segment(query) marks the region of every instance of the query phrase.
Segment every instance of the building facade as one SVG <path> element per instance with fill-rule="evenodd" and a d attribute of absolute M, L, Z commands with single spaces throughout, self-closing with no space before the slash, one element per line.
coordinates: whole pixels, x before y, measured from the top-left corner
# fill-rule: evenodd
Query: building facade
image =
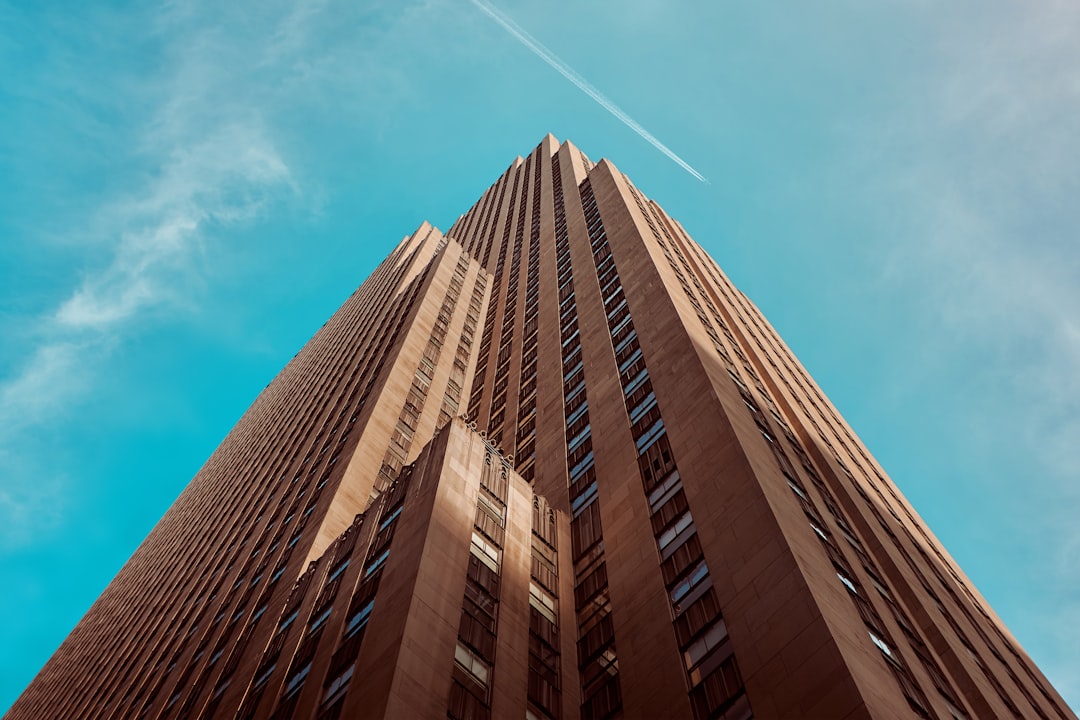
<path fill-rule="evenodd" d="M 1076 718 L 762 316 L 684 229 L 606 160 L 594 164 L 574 146 L 549 136 L 526 158 L 519 158 L 445 234 L 426 224 L 404 239 L 258 398 L 9 712 L 8 718 L 548 718 L 829 718 Z"/>

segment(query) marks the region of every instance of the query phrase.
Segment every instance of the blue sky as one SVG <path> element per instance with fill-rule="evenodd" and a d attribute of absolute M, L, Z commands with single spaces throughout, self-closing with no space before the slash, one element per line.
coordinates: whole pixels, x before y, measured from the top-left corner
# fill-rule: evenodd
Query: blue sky
<path fill-rule="evenodd" d="M 549 133 L 572 140 L 594 159 L 607 156 L 686 226 L 765 313 L 1007 624 L 1074 707 L 1080 706 L 1080 247 L 1080 7 L 1068 0 L 763 3 L 675 0 L 493 1 L 498 7 L 711 182 L 702 184 L 546 64 L 469 0 L 270 0 L 56 3 L 0 0 L 0 557 L 6 589 L 0 599 L 0 709 L 15 699 L 256 395 L 400 238 L 426 219 L 446 229 L 513 160 Z"/>

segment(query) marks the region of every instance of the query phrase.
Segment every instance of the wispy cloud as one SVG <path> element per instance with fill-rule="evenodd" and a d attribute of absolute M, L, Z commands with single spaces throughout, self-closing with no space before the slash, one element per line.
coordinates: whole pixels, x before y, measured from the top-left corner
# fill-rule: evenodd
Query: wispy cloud
<path fill-rule="evenodd" d="M 934 18 L 941 30 L 940 63 L 911 117 L 919 119 L 903 131 L 915 139 L 893 196 L 903 203 L 920 240 L 893 250 L 907 278 L 885 278 L 928 290 L 910 302 L 940 339 L 943 348 L 911 354 L 903 373 L 937 362 L 936 356 L 966 359 L 963 375 L 952 378 L 967 398 L 965 405 L 935 408 L 947 426 L 996 463 L 1005 463 L 1016 472 L 991 472 L 999 481 L 978 480 L 983 502 L 1007 503 L 1017 532 L 995 534 L 1000 551 L 1024 557 L 1029 576 L 1013 582 L 1038 586 L 1046 601 L 1012 608 L 1007 621 L 1041 646 L 1040 663 L 1057 686 L 1075 696 L 1080 675 L 1074 617 L 1080 578 L 1080 486 L 1080 262 L 1076 200 L 1080 187 L 1075 161 L 1080 152 L 1076 121 L 1080 114 L 1080 51 L 1074 41 L 1080 26 L 1080 11 L 1075 3 L 1053 1 L 1029 5 L 999 7 L 990 12 Z M 995 601 L 1002 610 L 1010 597 Z"/>
<path fill-rule="evenodd" d="M 164 69 L 148 96 L 158 98 L 157 106 L 136 138 L 133 154 L 143 169 L 140 180 L 107 196 L 87 217 L 74 218 L 68 233 L 96 253 L 64 300 L 34 323 L 37 330 L 11 375 L 0 380 L 0 473 L 5 479 L 0 491 L 0 545 L 5 548 L 22 542 L 33 534 L 27 526 L 56 518 L 59 479 L 53 470 L 29 466 L 33 454 L 20 450 L 34 439 L 33 429 L 58 420 L 95 385 L 95 377 L 112 350 L 145 321 L 190 305 L 201 283 L 207 244 L 220 237 L 225 227 L 254 220 L 272 199 L 295 195 L 299 190 L 282 152 L 270 138 L 258 108 L 231 103 L 212 92 L 212 75 L 199 68 L 199 55 L 176 52 L 177 62 Z M 176 43 L 209 44 L 213 34 L 201 30 L 176 38 Z M 146 95 L 128 98 L 134 104 L 147 101 Z M 46 505 L 56 512 L 39 512 Z"/>
<path fill-rule="evenodd" d="M 127 321 L 155 305 L 176 299 L 176 273 L 189 272 L 191 263 L 200 252 L 208 223 L 220 226 L 250 220 L 260 211 L 268 192 L 291 184 L 289 169 L 275 148 L 262 137 L 260 128 L 235 123 L 215 131 L 189 146 L 171 148 L 157 178 L 146 193 L 118 200 L 105 211 L 115 247 L 112 261 L 104 268 L 89 274 L 81 285 L 55 312 L 56 325 L 66 329 L 105 329 Z"/>
<path fill-rule="evenodd" d="M 14 11 L 28 32 L 40 23 L 51 24 L 42 37 L 55 38 L 49 62 L 7 80 L 36 106 L 60 105 L 77 149 L 108 147 L 87 162 L 103 177 L 99 188 L 77 194 L 96 202 L 50 222 L 51 249 L 77 254 L 82 266 L 68 286 L 48 286 L 53 305 L 38 305 L 37 315 L 0 316 L 7 325 L 20 327 L 19 342 L 7 342 L 0 377 L 0 527 L 23 529 L 0 535 L 0 549 L 36 534 L 27 523 L 43 523 L 46 516 L 31 509 L 53 503 L 62 469 L 41 461 L 40 445 L 78 411 L 79 404 L 93 399 L 115 351 L 150 325 L 175 322 L 198 306 L 212 279 L 230 271 L 216 264 L 223 257 L 234 257 L 235 230 L 287 211 L 316 212 L 328 193 L 312 170 L 312 151 L 337 163 L 336 144 L 345 134 L 375 133 L 396 121 L 402 107 L 416 102 L 402 65 L 417 54 L 401 38 L 442 31 L 439 20 L 452 9 L 440 0 L 373 0 L 360 4 L 339 0 L 269 0 L 220 3 L 209 0 L 168 0 L 123 14 L 88 4 L 78 13 Z M 312 120 L 337 123 L 335 141 L 327 142 L 307 125 Z M 139 34 L 145 43 L 113 42 Z M 28 164 L 37 167 L 35 149 L 27 149 Z M 36 242 L 28 236 L 13 238 L 14 244 Z M 70 48 L 70 38 L 93 38 Z"/>
<path fill-rule="evenodd" d="M 699 181 L 708 183 L 707 179 L 667 146 L 649 132 L 572 68 L 500 10 L 484 0 L 470 0 L 476 7 L 489 16 L 523 45 L 611 114 L 617 119 Z"/>

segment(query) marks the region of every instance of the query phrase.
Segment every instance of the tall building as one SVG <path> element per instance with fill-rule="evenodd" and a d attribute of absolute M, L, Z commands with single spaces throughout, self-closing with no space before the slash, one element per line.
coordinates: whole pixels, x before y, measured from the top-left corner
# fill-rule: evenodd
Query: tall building
<path fill-rule="evenodd" d="M 801 718 L 1076 718 L 757 310 L 681 227 L 606 160 L 595 165 L 573 145 L 547 137 L 526 159 L 518 158 L 445 235 L 426 224 L 404 239 L 258 398 L 9 712 L 8 718 L 546 718 Z"/>

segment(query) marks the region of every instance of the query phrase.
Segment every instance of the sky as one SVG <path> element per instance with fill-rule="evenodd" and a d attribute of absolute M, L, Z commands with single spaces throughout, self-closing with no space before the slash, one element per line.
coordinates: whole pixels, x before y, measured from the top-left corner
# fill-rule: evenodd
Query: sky
<path fill-rule="evenodd" d="M 1080 708 L 1080 228 L 1080 8 L 1069 0 L 823 0 L 817 3 L 678 0 L 349 0 L 202 0 L 59 2 L 0 1 L 0 570 L 0 709 L 11 704 L 265 385 L 402 237 L 427 220 L 446 230 L 518 156 L 526 154 L 550 131 L 596 159 L 607 157 L 677 218 L 754 300 L 1011 630 L 1073 707 Z"/>

